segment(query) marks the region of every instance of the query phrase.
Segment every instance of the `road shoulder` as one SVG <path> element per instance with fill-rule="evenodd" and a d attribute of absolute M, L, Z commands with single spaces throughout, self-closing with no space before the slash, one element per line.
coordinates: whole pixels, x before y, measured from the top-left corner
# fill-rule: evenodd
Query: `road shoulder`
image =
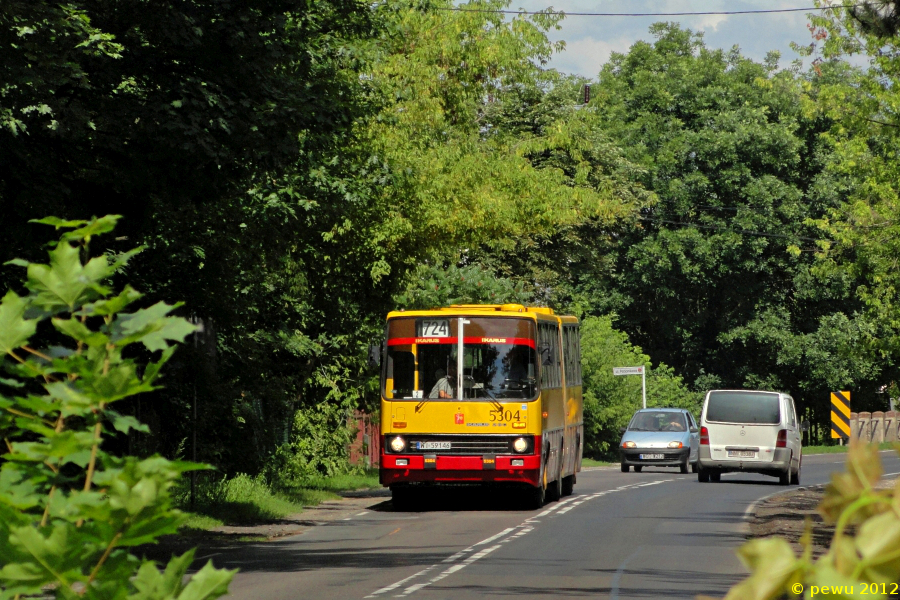
<path fill-rule="evenodd" d="M 383 504 L 390 499 L 390 491 L 383 489 L 373 489 L 347 492 L 338 500 L 327 501 L 315 506 L 305 508 L 303 512 L 280 519 L 249 525 L 225 525 L 205 531 L 195 531 L 185 534 L 163 536 L 156 544 L 140 547 L 136 553 L 146 558 L 164 562 L 174 555 L 180 555 L 192 548 L 198 548 L 195 556 L 199 559 L 205 555 L 253 543 L 266 542 L 304 533 L 312 528 L 352 517 L 362 511 L 380 510 Z"/>

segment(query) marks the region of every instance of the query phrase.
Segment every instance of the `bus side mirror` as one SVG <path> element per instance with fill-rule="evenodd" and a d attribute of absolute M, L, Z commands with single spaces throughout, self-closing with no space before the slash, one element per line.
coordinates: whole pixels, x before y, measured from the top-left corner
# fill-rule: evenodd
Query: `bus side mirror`
<path fill-rule="evenodd" d="M 549 343 L 545 342 L 539 345 L 539 350 L 541 357 L 542 365 L 553 365 L 553 356 L 552 349 Z"/>
<path fill-rule="evenodd" d="M 805 420 L 801 422 L 800 426 L 800 430 L 805 432 L 809 430 L 810 426 L 810 422 L 807 420 Z"/>
<path fill-rule="evenodd" d="M 379 366 L 381 365 L 382 347 L 381 345 L 370 345 L 368 349 L 368 365 L 372 367 Z"/>

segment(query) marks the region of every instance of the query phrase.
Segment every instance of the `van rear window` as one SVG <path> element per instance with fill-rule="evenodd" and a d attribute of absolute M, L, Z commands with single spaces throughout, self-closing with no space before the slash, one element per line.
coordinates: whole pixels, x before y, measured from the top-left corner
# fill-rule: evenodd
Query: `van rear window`
<path fill-rule="evenodd" d="M 710 392 L 706 412 L 706 420 L 714 422 L 776 424 L 780 422 L 779 395 L 775 393 L 756 393 L 736 391 Z"/>

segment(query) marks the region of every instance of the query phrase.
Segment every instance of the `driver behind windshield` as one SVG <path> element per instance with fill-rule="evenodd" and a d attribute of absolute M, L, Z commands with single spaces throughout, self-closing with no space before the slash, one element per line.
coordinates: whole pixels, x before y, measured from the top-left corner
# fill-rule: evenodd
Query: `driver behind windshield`
<path fill-rule="evenodd" d="M 636 418 L 630 429 L 648 431 L 667 431 L 671 432 L 680 431 L 685 431 L 685 426 L 682 417 L 676 413 L 661 414 L 657 413 L 645 413 Z"/>
<path fill-rule="evenodd" d="M 679 416 L 674 414 L 670 416 L 669 421 L 665 427 L 663 431 L 685 431 L 685 427 L 684 424 Z"/>
<path fill-rule="evenodd" d="M 450 364 L 446 372 L 442 369 L 437 369 L 435 375 L 438 379 L 428 396 L 430 398 L 452 398 L 455 396 L 454 391 L 454 385 L 456 382 L 456 370 L 455 365 Z"/>

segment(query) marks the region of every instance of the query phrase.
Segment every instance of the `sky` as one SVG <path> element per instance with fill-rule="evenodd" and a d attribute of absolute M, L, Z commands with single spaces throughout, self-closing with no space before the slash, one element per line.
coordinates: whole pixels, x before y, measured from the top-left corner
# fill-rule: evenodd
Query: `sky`
<path fill-rule="evenodd" d="M 813 41 L 807 26 L 809 22 L 806 11 L 800 12 L 750 15 L 716 15 L 673 17 L 623 17 L 567 16 L 561 24 L 561 29 L 549 33 L 552 40 L 565 40 L 567 49 L 553 58 L 549 66 L 564 72 L 595 78 L 611 52 L 626 52 L 637 40 L 654 41 L 648 31 L 650 24 L 659 21 L 674 21 L 694 31 L 702 31 L 707 47 L 729 49 L 735 45 L 739 46 L 743 55 L 760 62 L 771 49 L 781 52 L 780 67 L 786 67 L 799 56 L 790 48 L 791 41 L 805 46 Z M 513 0 L 509 8 L 531 11 L 552 8 L 566 12 L 643 13 L 699 12 L 780 9 L 814 7 L 814 0 Z"/>

